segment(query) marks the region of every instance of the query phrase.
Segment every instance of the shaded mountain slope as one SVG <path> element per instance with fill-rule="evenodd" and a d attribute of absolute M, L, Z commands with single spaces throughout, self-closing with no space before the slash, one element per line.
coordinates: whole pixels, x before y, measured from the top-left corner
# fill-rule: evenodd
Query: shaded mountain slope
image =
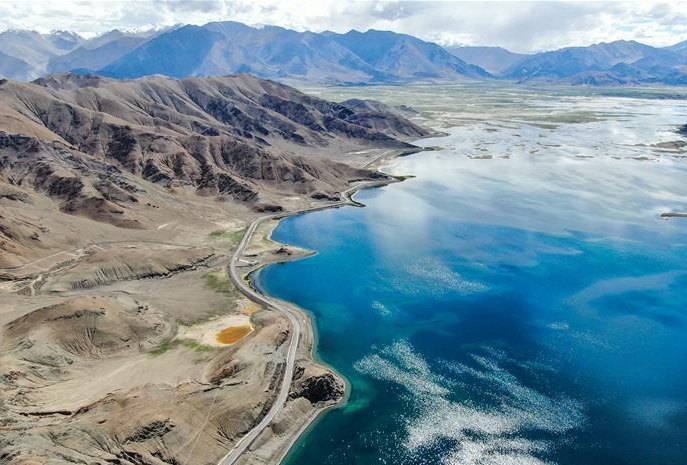
<path fill-rule="evenodd" d="M 15 58 L 0 51 L 0 77 L 5 78 L 19 80 L 25 80 L 30 79 L 34 71 L 33 67 L 21 59 Z"/>
<path fill-rule="evenodd" d="M 51 58 L 59 55 L 63 49 L 55 45 L 49 38 L 34 31 L 18 30 L 9 30 L 0 33 L 0 51 L 15 58 L 21 59 L 34 67 L 46 62 Z"/>
<path fill-rule="evenodd" d="M 45 73 L 47 63 L 52 59 L 66 53 L 84 43 L 85 39 L 76 34 L 64 31 L 57 31 L 47 34 L 41 34 L 35 31 L 21 30 L 8 30 L 0 33 L 0 52 L 28 65 L 28 69 L 23 69 L 18 73 L 16 62 L 0 61 L 0 76 L 23 80 L 33 79 Z"/>
<path fill-rule="evenodd" d="M 393 82 L 433 79 L 447 80 L 456 79 L 482 79 L 490 75 L 477 66 L 467 64 L 436 45 L 407 35 L 386 31 L 350 32 L 346 34 L 299 32 L 278 27 L 253 28 L 236 22 L 216 22 L 201 26 L 185 26 L 160 35 L 100 69 L 98 74 L 118 78 L 131 78 L 154 74 L 161 74 L 174 77 L 222 75 L 238 72 L 249 72 L 261 77 L 285 79 L 289 78 L 328 83 Z"/>
<path fill-rule="evenodd" d="M 426 42 L 412 36 L 387 31 L 369 30 L 365 32 L 359 32 L 354 30 L 344 34 L 324 33 L 333 40 L 343 45 L 376 69 L 391 76 L 396 76 L 402 79 L 445 78 L 465 77 L 478 79 L 488 77 L 488 73 L 477 66 L 469 65 L 462 60 L 452 55 L 438 45 L 433 43 Z"/>
<path fill-rule="evenodd" d="M 617 41 L 610 43 L 601 43 L 586 47 L 573 47 L 537 54 L 518 63 L 504 72 L 503 77 L 524 81 L 542 81 L 578 84 L 636 84 L 655 83 L 678 84 L 687 79 L 687 58 L 671 50 L 656 48 L 633 41 Z"/>
<path fill-rule="evenodd" d="M 687 40 L 685 40 L 678 43 L 668 47 L 665 47 L 665 49 L 671 51 L 687 56 Z"/>
<path fill-rule="evenodd" d="M 282 78 L 294 77 L 312 81 L 325 82 L 353 82 L 389 78 L 349 50 L 324 35 L 310 32 L 298 32 L 278 27 L 270 26 L 258 29 L 234 22 L 218 22 L 205 25 L 205 29 L 215 32 L 221 35 L 197 74 L 215 75 L 230 72 L 249 72 L 263 77 Z"/>
<path fill-rule="evenodd" d="M 353 180 L 380 177 L 376 172 L 354 168 L 345 163 L 345 152 L 367 148 L 412 148 L 400 138 L 422 137 L 428 132 L 397 114 L 369 108 L 360 109 L 311 97 L 287 86 L 246 75 L 218 78 L 177 80 L 159 77 L 130 81 L 115 81 L 94 76 L 70 74 L 51 76 L 28 84 L 0 80 L 0 183 L 16 190 L 32 189 L 58 202 L 60 211 L 127 228 L 146 228 L 146 220 L 131 213 L 130 207 L 146 199 L 144 182 L 152 182 L 172 189 L 193 189 L 197 194 L 244 203 L 255 210 L 278 209 L 280 196 L 320 194 L 322 198 L 332 198 Z M 5 245 L 18 249 L 27 242 L 11 232 L 8 225 Z"/>
<path fill-rule="evenodd" d="M 146 42 L 148 39 L 144 37 L 136 37 L 121 35 L 122 36 L 99 45 L 96 43 L 94 47 L 88 46 L 81 46 L 64 55 L 53 58 L 48 65 L 47 69 L 49 73 L 59 73 L 66 72 L 77 69 L 90 70 L 94 70 L 102 68 L 117 60 L 122 56 Z"/>
<path fill-rule="evenodd" d="M 448 52 L 466 62 L 480 67 L 490 73 L 497 75 L 514 66 L 518 63 L 528 58 L 531 55 L 515 53 L 500 47 L 474 46 L 462 46 L 458 47 L 444 47 Z"/>
<path fill-rule="evenodd" d="M 196 71 L 202 64 L 206 56 L 221 36 L 198 26 L 188 25 L 162 34 L 99 70 L 101 75 L 119 78 L 134 78 L 154 74 L 160 74 L 172 77 L 179 78 L 196 75 Z"/>

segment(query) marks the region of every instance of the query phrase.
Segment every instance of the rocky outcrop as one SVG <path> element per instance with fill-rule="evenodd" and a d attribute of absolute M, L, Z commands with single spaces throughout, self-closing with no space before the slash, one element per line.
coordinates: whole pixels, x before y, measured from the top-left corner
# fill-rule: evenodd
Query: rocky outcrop
<path fill-rule="evenodd" d="M 660 214 L 660 218 L 666 219 L 673 218 L 687 218 L 687 212 L 664 212 Z"/>
<path fill-rule="evenodd" d="M 322 405 L 338 402 L 343 396 L 345 392 L 345 386 L 343 381 L 330 372 L 326 371 L 320 367 L 315 366 L 304 369 L 298 369 L 294 377 L 294 381 L 290 394 L 290 398 L 294 399 L 302 397 L 306 399 L 315 405 Z"/>
<path fill-rule="evenodd" d="M 229 362 L 223 363 L 218 363 L 213 369 L 212 373 L 209 378 L 210 384 L 220 384 L 225 380 L 233 377 L 244 368 L 245 364 L 237 360 L 230 360 Z"/>
<path fill-rule="evenodd" d="M 338 195 L 327 194 L 327 193 L 318 191 L 314 193 L 309 196 L 313 199 L 318 200 L 337 201 L 341 200 L 340 196 Z"/>
<path fill-rule="evenodd" d="M 159 439 L 174 429 L 176 425 L 168 418 L 164 420 L 155 420 L 141 427 L 133 434 L 125 439 L 124 443 L 130 443 L 143 442 L 152 439 Z"/>
<path fill-rule="evenodd" d="M 135 193 L 139 190 L 127 180 L 119 168 L 111 164 L 93 159 L 85 154 L 77 154 L 68 146 L 60 142 L 47 142 L 34 137 L 7 133 L 0 131 L 0 184 L 7 187 L 1 190 L 12 189 L 12 185 L 21 188 L 30 188 L 60 202 L 59 208 L 62 212 L 84 216 L 97 221 L 106 222 L 119 227 L 140 229 L 144 226 L 139 220 L 130 217 L 124 204 L 138 202 Z M 27 198 L 26 192 L 19 197 L 15 194 L 13 198 Z"/>
<path fill-rule="evenodd" d="M 281 212 L 284 210 L 282 206 L 273 204 L 265 203 L 261 203 L 253 206 L 253 210 L 259 213 L 274 213 Z"/>
<path fill-rule="evenodd" d="M 408 107 L 402 106 L 393 108 L 373 100 L 349 99 L 340 104 L 351 112 L 346 120 L 352 123 L 361 125 L 381 132 L 394 134 L 398 137 L 413 138 L 425 137 L 428 133 L 427 130 L 413 123 L 409 124 L 406 116 L 413 115 L 414 110 Z"/>

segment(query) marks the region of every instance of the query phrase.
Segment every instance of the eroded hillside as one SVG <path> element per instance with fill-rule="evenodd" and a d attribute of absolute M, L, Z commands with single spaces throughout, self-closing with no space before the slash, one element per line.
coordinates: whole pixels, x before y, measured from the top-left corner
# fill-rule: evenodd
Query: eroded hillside
<path fill-rule="evenodd" d="M 386 182 L 386 175 L 359 166 L 389 151 L 414 150 L 406 141 L 428 133 L 393 109 L 373 102 L 334 103 L 308 96 L 289 87 L 245 75 L 220 78 L 176 80 L 156 77 L 133 81 L 113 81 L 93 76 L 59 75 L 27 84 L 0 80 L 0 454 L 2 463 L 215 464 L 269 410 L 284 372 L 285 347 L 292 328 L 281 314 L 264 310 L 236 291 L 226 271 L 230 256 L 249 223 L 265 213 L 333 205 L 346 190 L 364 181 Z M 311 415 L 342 396 L 344 386 L 336 376 L 311 361 L 312 335 L 306 330 L 299 346 L 293 385 L 286 407 L 261 438 L 244 459 L 251 464 L 275 459 Z M 259 229 L 242 266 L 244 275 L 262 264 L 303 255 L 303 251 L 269 241 L 271 226 Z"/>
<path fill-rule="evenodd" d="M 71 74 L 48 77 L 29 84 L 6 81 L 0 82 L 0 181 L 4 183 L 0 196 L 20 203 L 27 201 L 27 191 L 36 191 L 56 201 L 61 211 L 126 228 L 149 228 L 148 212 L 155 207 L 146 197 L 147 187 L 140 182 L 151 182 L 171 192 L 182 190 L 221 201 L 235 201 L 255 211 L 278 211 L 284 208 L 287 196 L 333 198 L 353 180 L 376 178 L 378 173 L 352 167 L 347 161 L 347 152 L 372 148 L 406 148 L 410 145 L 398 139 L 424 136 L 426 131 L 397 114 L 329 102 L 308 96 L 286 86 L 245 75 L 221 78 L 175 80 L 161 77 L 132 81 L 117 81 Z M 4 217 L 2 247 L 6 254 L 0 267 L 21 263 L 21 258 L 41 240 L 40 225 Z"/>

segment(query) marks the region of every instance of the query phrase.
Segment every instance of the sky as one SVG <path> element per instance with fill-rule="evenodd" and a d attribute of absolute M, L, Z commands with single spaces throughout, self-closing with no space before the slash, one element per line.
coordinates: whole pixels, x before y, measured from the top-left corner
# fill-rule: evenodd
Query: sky
<path fill-rule="evenodd" d="M 255 26 L 275 25 L 297 30 L 346 32 L 351 29 L 364 30 L 372 28 L 410 34 L 443 45 L 480 45 L 501 46 L 517 52 L 531 52 L 624 39 L 660 46 L 670 45 L 687 39 L 687 0 L 623 2 L 619 1 L 594 2 L 590 1 L 477 1 L 463 2 L 427 1 L 261 0 L 1 0 L 0 5 L 0 29 L 29 29 L 44 32 L 60 29 L 91 36 L 113 29 L 138 29 L 157 28 L 179 24 L 203 24 L 213 21 L 232 20 Z"/>

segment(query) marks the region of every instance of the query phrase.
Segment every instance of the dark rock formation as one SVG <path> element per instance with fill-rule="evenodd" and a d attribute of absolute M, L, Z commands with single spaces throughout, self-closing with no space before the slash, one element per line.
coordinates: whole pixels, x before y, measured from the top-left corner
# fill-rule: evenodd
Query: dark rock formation
<path fill-rule="evenodd" d="M 165 420 L 156 420 L 140 428 L 133 434 L 125 439 L 124 442 L 127 443 L 143 442 L 149 440 L 149 439 L 160 438 L 175 428 L 175 424 L 169 419 Z"/>
<path fill-rule="evenodd" d="M 279 205 L 269 204 L 258 204 L 253 207 L 253 208 L 256 212 L 260 212 L 260 213 L 264 212 L 275 213 L 283 211 L 283 207 Z"/>
<path fill-rule="evenodd" d="M 335 377 L 332 373 L 326 372 L 322 372 L 324 373 L 312 376 L 302 373 L 301 378 L 295 383 L 290 396 L 292 398 L 304 397 L 314 404 L 334 402 L 338 401 L 344 395 L 344 387 L 341 381 Z"/>
<path fill-rule="evenodd" d="M 289 256 L 293 254 L 288 248 L 282 246 L 277 250 L 274 253 L 278 255 L 285 255 Z"/>
<path fill-rule="evenodd" d="M 337 194 L 329 194 L 322 192 L 317 192 L 311 194 L 311 198 L 318 200 L 338 201 L 341 200 L 340 196 Z"/>
<path fill-rule="evenodd" d="M 231 378 L 239 372 L 244 368 L 244 364 L 237 360 L 232 360 L 227 363 L 215 368 L 213 373 L 210 378 L 210 383 L 215 384 L 219 384 L 227 378 Z"/>

